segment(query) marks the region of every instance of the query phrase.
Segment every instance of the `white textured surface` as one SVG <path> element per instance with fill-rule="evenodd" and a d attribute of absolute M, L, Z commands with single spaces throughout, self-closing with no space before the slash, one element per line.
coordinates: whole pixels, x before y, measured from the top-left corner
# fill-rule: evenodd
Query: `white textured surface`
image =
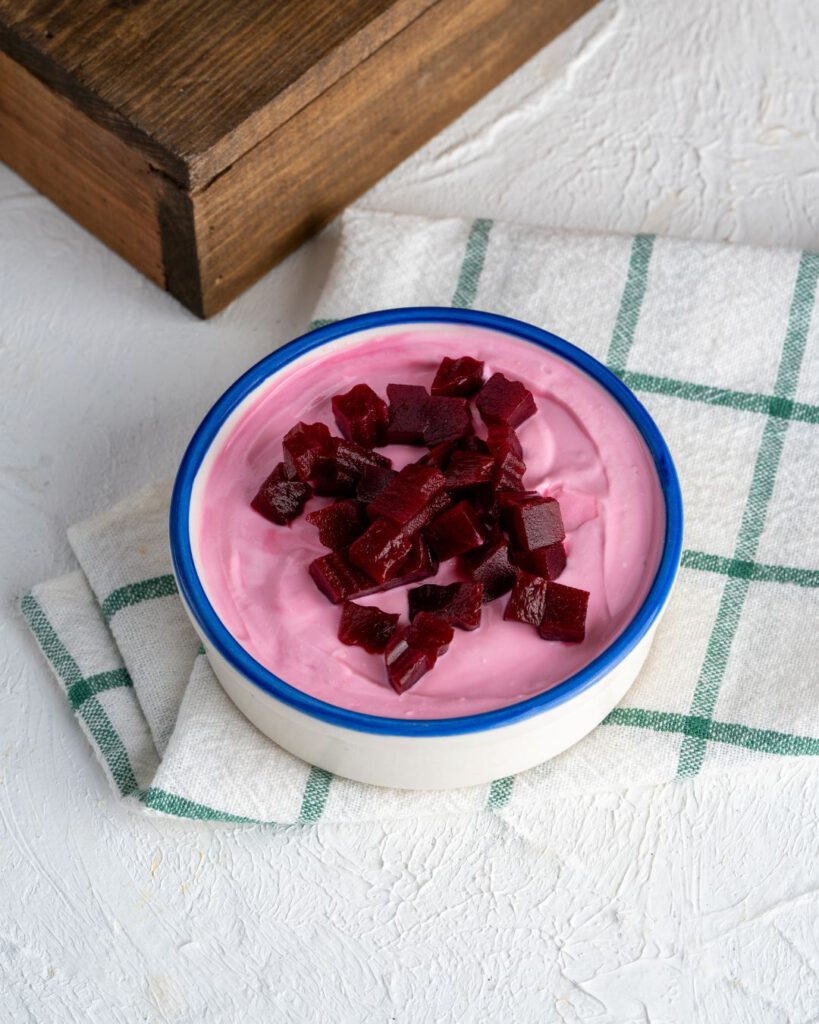
<path fill-rule="evenodd" d="M 3 587 L 0 662 L 0 1021 L 448 1021 L 806 1023 L 819 1020 L 819 775 L 807 768 L 555 803 L 550 828 L 522 835 L 495 817 L 389 826 L 242 831 L 133 817 L 117 806 L 15 611 L 16 597 L 32 583 L 70 566 L 64 526 L 174 467 L 195 420 L 243 367 L 302 328 L 323 280 L 328 255 L 322 242 L 306 247 L 214 321 L 198 323 L 7 171 L 0 168 L 0 565 Z M 811 0 L 606 2 L 371 192 L 366 204 L 412 212 L 478 214 L 597 230 L 637 231 L 782 245 L 819 246 L 819 174 L 815 61 L 819 14 Z"/>

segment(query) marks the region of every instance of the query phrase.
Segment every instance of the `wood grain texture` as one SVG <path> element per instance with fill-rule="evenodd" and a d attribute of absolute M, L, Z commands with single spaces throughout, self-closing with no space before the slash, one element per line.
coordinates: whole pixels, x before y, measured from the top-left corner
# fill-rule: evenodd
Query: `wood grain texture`
<path fill-rule="evenodd" d="M 544 0 L 521 7 L 506 0 L 441 0 L 389 43 L 270 136 L 206 188 L 194 194 L 197 248 L 202 278 L 202 315 L 210 316 L 444 126 L 579 16 L 592 0 Z"/>
<path fill-rule="evenodd" d="M 157 166 L 186 188 L 204 184 L 363 60 L 428 8 L 434 0 L 263 0 L 228 3 L 217 0 L 0 0 L 0 47 L 95 120 L 144 153 Z"/>
<path fill-rule="evenodd" d="M 54 93 L 14 61 L 0 52 L 0 157 L 13 169 L 104 242 L 161 287 L 168 287 L 165 269 L 167 257 L 159 230 L 159 203 L 167 201 L 168 183 L 152 170 L 147 157 L 79 112 L 69 101 Z"/>

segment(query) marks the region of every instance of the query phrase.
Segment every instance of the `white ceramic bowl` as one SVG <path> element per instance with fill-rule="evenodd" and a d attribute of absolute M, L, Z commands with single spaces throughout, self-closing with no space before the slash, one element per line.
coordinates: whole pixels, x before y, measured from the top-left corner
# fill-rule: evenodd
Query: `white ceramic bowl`
<path fill-rule="evenodd" d="M 341 776 L 377 785 L 411 789 L 444 789 L 483 783 L 525 770 L 564 751 L 594 728 L 623 697 L 641 668 L 670 595 L 678 569 L 682 543 L 682 504 L 678 480 L 667 446 L 650 416 L 630 390 L 600 362 L 556 336 L 520 321 L 478 311 L 415 307 L 366 314 L 334 323 L 304 335 L 259 362 L 224 393 L 204 419 L 186 451 L 176 479 L 170 515 L 170 539 L 175 574 L 182 599 L 218 679 L 234 703 L 263 733 L 300 758 Z M 639 431 L 652 455 L 665 501 L 666 529 L 659 566 L 645 601 L 620 635 L 595 659 L 574 675 L 543 693 L 513 705 L 460 718 L 422 719 L 384 718 L 340 708 L 303 693 L 262 666 L 247 653 L 226 629 L 211 605 L 197 570 L 190 520 L 214 454 L 246 406 L 274 374 L 322 346 L 345 344 L 364 332 L 421 323 L 463 324 L 502 332 L 551 351 L 590 375 L 618 402 Z"/>

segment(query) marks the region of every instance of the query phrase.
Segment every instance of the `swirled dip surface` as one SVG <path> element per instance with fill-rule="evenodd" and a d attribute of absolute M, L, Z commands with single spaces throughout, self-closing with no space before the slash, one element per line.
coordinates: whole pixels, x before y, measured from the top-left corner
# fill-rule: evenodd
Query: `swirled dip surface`
<path fill-rule="evenodd" d="M 331 704 L 380 716 L 415 718 L 455 717 L 502 707 L 543 692 L 590 662 L 614 640 L 641 606 L 656 573 L 665 529 L 664 502 L 647 446 L 620 406 L 593 380 L 558 357 L 522 340 L 478 327 L 425 325 L 373 332 L 321 349 L 279 373 L 232 416 L 215 443 L 215 457 L 200 470 L 204 483 L 195 490 L 192 541 L 203 585 L 218 615 L 239 643 L 261 664 L 292 685 Z M 340 612 L 316 588 L 307 572 L 308 563 L 326 551 L 302 516 L 289 527 L 274 526 L 252 510 L 249 504 L 261 483 L 282 456 L 281 438 L 298 421 L 324 421 L 336 434 L 329 398 L 363 381 L 384 396 L 388 382 L 430 385 L 441 358 L 469 354 L 486 362 L 486 377 L 498 370 L 525 383 L 535 396 L 538 412 L 518 429 L 527 466 L 526 487 L 559 498 L 567 531 L 567 566 L 559 582 L 590 591 L 586 639 L 579 646 L 542 641 L 532 627 L 502 619 L 507 596 L 485 606 L 481 627 L 473 632 L 457 631 L 449 650 L 417 685 L 399 697 L 388 685 L 382 659 L 337 640 Z M 361 599 L 407 617 L 407 587 Z M 399 467 L 420 457 L 423 449 L 392 446 L 381 450 Z M 453 559 L 428 583 L 447 583 L 457 578 Z M 313 498 L 305 511 L 330 502 Z"/>

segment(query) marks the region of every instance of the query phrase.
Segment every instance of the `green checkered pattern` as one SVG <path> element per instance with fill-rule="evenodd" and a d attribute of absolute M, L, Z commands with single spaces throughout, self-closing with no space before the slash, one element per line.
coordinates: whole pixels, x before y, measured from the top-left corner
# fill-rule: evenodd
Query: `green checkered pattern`
<path fill-rule="evenodd" d="M 601 357 L 641 398 L 664 430 L 680 470 L 687 513 L 687 537 L 678 586 L 644 671 L 622 704 L 583 743 L 540 768 L 475 789 L 445 794 L 398 793 L 361 786 L 300 762 L 261 737 L 224 697 L 179 603 L 164 544 L 168 485 L 158 486 L 70 532 L 83 571 L 38 587 L 22 601 L 22 611 L 112 783 L 135 806 L 174 816 L 240 823 L 300 823 L 470 811 L 485 808 L 511 814 L 531 808 L 538 793 L 656 782 L 749 765 L 774 757 L 819 755 L 819 698 L 814 691 L 814 650 L 819 620 L 819 533 L 810 512 L 819 494 L 819 333 L 814 312 L 819 256 L 670 242 L 643 235 L 628 239 L 564 235 L 502 224 L 398 218 L 352 211 L 344 218 L 342 251 L 311 327 L 373 307 L 424 304 L 490 309 L 541 324 Z M 149 552 L 150 573 L 133 551 Z"/>

